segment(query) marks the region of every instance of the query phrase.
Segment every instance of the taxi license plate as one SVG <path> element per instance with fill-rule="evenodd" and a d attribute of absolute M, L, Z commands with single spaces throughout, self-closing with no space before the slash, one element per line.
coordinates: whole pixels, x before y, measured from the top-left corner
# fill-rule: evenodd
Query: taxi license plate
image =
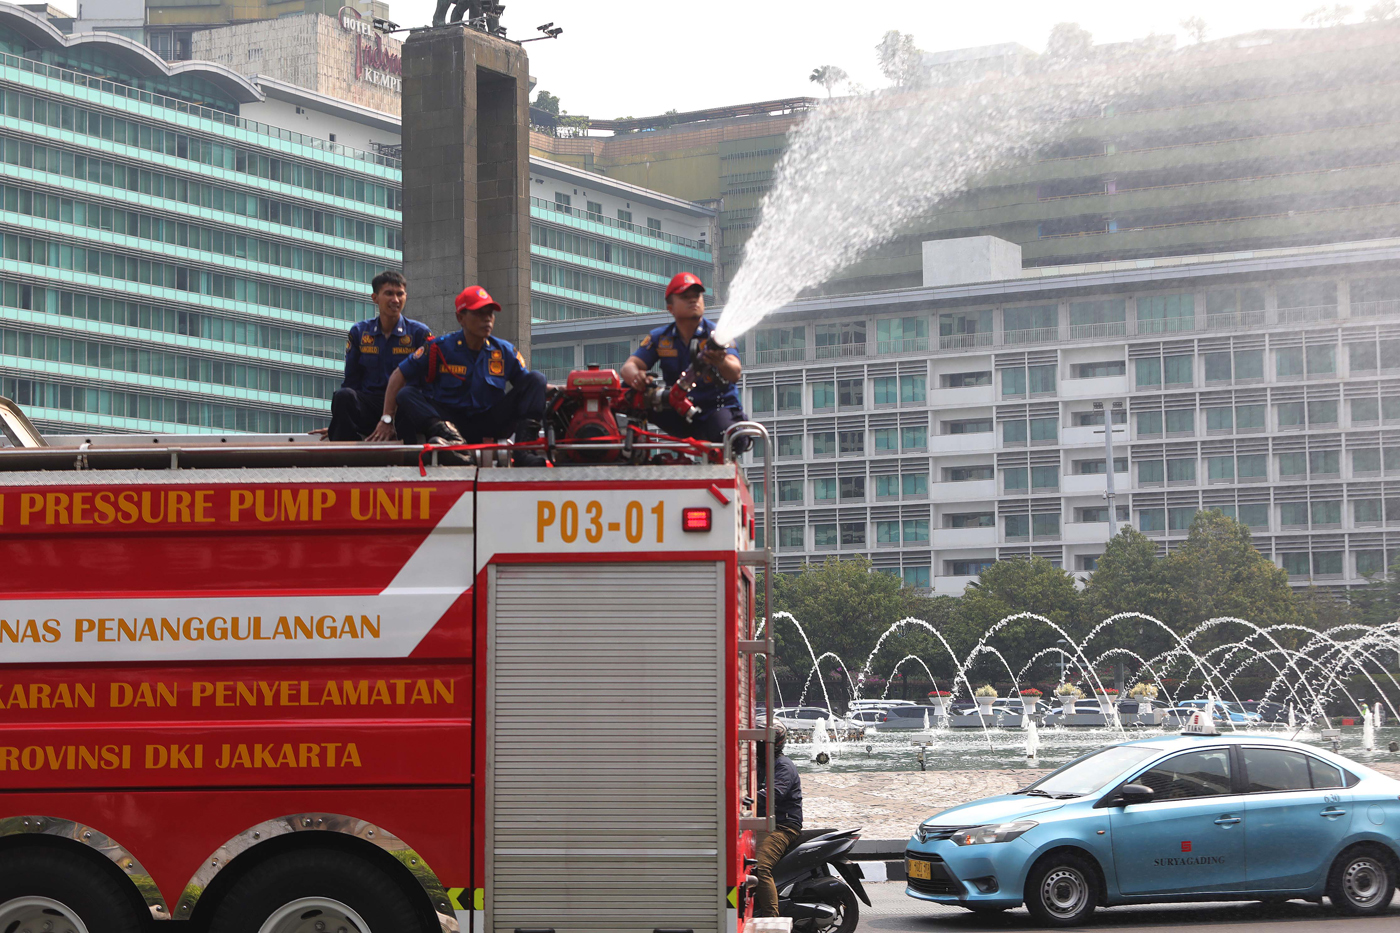
<path fill-rule="evenodd" d="M 907 874 L 911 879 L 926 880 L 931 880 L 931 862 L 909 859 L 907 867 Z"/>

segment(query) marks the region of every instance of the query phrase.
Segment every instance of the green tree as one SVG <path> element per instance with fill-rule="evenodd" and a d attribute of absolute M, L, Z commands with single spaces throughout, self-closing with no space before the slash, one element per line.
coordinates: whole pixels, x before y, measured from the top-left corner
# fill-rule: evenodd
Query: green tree
<path fill-rule="evenodd" d="M 1208 31 L 1208 26 L 1204 19 L 1198 16 L 1193 16 L 1183 20 L 1179 24 L 1182 29 L 1194 43 L 1199 44 L 1204 42 Z"/>
<path fill-rule="evenodd" d="M 547 91 L 542 89 L 537 92 L 537 95 L 533 105 L 538 109 L 556 116 L 561 115 L 560 101 L 559 97 L 551 94 Z"/>
<path fill-rule="evenodd" d="M 1093 41 L 1092 34 L 1076 23 L 1061 22 L 1053 27 L 1048 38 L 1045 55 L 1049 59 L 1064 63 L 1088 60 L 1092 55 Z"/>
<path fill-rule="evenodd" d="M 858 675 L 881 635 L 896 621 L 940 605 L 933 600 L 922 599 L 895 574 L 875 572 L 869 558 L 846 560 L 830 558 L 820 565 L 808 567 L 796 574 L 774 576 L 774 609 L 791 613 L 800 624 L 811 645 L 811 653 L 793 623 L 779 619 L 773 628 L 777 656 L 775 670 L 785 682 L 800 681 L 812 667 L 812 653 L 834 652 L 850 669 L 849 677 Z M 885 676 L 903 654 L 929 654 L 928 643 L 902 631 L 890 638 L 872 670 Z M 839 690 L 832 694 L 834 704 L 848 699 L 844 678 Z M 830 660 L 822 662 L 822 672 L 831 672 L 838 664 Z M 795 703 L 796 697 L 785 697 Z"/>
<path fill-rule="evenodd" d="M 949 639 L 963 658 L 985 634 L 1007 616 L 1025 612 L 1032 612 L 1049 619 L 1075 637 L 1081 636 L 1082 599 L 1072 575 L 1039 556 L 999 561 L 986 569 L 966 589 L 949 625 Z M 1012 671 L 1017 672 L 1037 652 L 1056 643 L 1061 636 L 1051 627 L 1036 619 L 1022 619 L 1003 625 L 988 642 L 1005 657 Z M 981 679 L 1006 680 L 1006 668 L 992 656 L 978 657 L 973 669 Z M 1046 656 L 1031 676 L 1047 676 L 1051 669 L 1058 671 L 1058 660 Z"/>
<path fill-rule="evenodd" d="M 923 53 L 915 46 L 913 36 L 892 29 L 886 33 L 876 47 L 878 64 L 882 74 L 896 86 L 906 86 L 916 84 L 923 77 L 922 57 Z"/>
<path fill-rule="evenodd" d="M 830 99 L 833 86 L 848 81 L 848 75 L 843 69 L 832 65 L 824 65 L 815 68 L 809 76 L 809 81 L 819 84 L 826 90 Z"/>
<path fill-rule="evenodd" d="M 1248 527 L 1214 509 L 1197 512 L 1185 543 L 1172 551 L 1166 560 L 1166 581 L 1175 594 L 1173 618 L 1168 623 L 1182 633 L 1211 618 L 1230 616 L 1244 619 L 1262 627 L 1284 623 L 1303 624 L 1307 621 L 1288 582 L 1288 574 L 1255 548 Z M 1248 630 L 1238 626 L 1218 626 L 1192 645 L 1196 653 L 1245 636 Z"/>
<path fill-rule="evenodd" d="M 1144 613 L 1172 627 L 1176 597 L 1166 578 L 1166 562 L 1157 556 L 1157 544 L 1129 525 L 1110 540 L 1083 592 L 1086 625 L 1091 627 L 1122 612 Z M 1125 618 L 1097 636 L 1092 646 L 1096 654 L 1118 645 L 1130 648 L 1146 660 L 1171 647 L 1177 642 L 1171 635 L 1146 620 Z"/>

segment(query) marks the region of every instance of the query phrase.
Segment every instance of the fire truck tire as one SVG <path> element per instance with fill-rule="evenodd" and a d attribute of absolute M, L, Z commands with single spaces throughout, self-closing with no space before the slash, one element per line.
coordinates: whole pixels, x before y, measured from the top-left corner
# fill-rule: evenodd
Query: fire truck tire
<path fill-rule="evenodd" d="M 38 929 L 71 930 L 75 933 L 141 933 L 144 921 L 137 912 L 134 890 L 123 890 L 121 881 L 78 854 L 49 849 L 26 848 L 9 851 L 0 857 L 0 930 Z"/>
<path fill-rule="evenodd" d="M 324 849 L 280 853 L 255 867 L 234 884 L 216 908 L 208 933 L 300 933 L 316 929 L 315 917 L 323 918 L 321 929 L 337 930 L 337 925 L 323 922 L 332 918 L 349 920 L 358 933 L 428 933 L 423 924 L 423 915 L 395 879 L 369 861 L 350 853 Z"/>

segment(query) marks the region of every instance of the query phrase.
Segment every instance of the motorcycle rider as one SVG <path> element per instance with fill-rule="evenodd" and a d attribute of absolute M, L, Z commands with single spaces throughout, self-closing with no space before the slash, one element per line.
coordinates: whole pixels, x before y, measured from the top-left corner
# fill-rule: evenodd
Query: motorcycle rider
<path fill-rule="evenodd" d="M 779 898 L 772 872 L 789 848 L 799 839 L 803 823 L 801 778 L 791 758 L 783 753 L 788 730 L 780 723 L 775 723 L 773 794 L 775 831 L 763 834 L 756 847 L 754 874 L 757 880 L 754 918 L 778 917 Z M 758 759 L 760 766 L 757 815 L 767 816 L 767 787 L 763 773 L 766 762 L 766 751 L 760 742 Z"/>

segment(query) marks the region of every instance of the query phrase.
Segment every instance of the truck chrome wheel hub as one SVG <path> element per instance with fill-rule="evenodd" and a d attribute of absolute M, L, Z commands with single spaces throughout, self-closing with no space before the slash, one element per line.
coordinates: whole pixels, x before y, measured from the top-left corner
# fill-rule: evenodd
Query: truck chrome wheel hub
<path fill-rule="evenodd" d="M 1061 867 L 1049 873 L 1043 881 L 1041 891 L 1042 901 L 1046 910 L 1056 917 L 1067 918 L 1078 914 L 1083 908 L 1089 896 L 1089 890 L 1087 882 L 1079 872 L 1069 868 Z"/>
<path fill-rule="evenodd" d="M 19 897 L 0 904 L 0 931 L 12 930 L 16 933 L 88 933 L 87 927 L 72 909 L 58 901 L 42 897 Z"/>
<path fill-rule="evenodd" d="M 1384 870 L 1373 858 L 1357 858 L 1347 865 L 1342 879 L 1344 895 L 1357 907 L 1371 907 L 1384 893 Z"/>
<path fill-rule="evenodd" d="M 261 926 L 260 933 L 372 933 L 364 921 L 353 909 L 336 900 L 322 897 L 307 897 L 291 902 L 278 909 Z"/>

